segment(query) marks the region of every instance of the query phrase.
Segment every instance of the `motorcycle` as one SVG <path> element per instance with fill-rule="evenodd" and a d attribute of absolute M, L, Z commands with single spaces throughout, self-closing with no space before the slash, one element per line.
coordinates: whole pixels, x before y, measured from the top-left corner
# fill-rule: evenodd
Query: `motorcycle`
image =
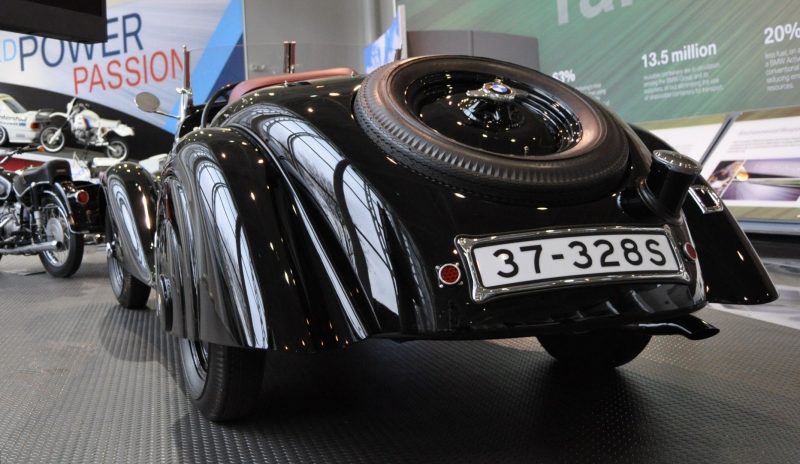
<path fill-rule="evenodd" d="M 84 234 L 104 232 L 105 202 L 101 185 L 90 182 L 73 180 L 70 164 L 67 160 L 57 159 L 50 160 L 41 165 L 17 171 L 3 169 L 16 154 L 43 148 L 28 145 L 21 147 L 1 156 L 0 161 L 0 258 L 5 255 L 38 255 L 46 271 L 54 277 L 69 277 L 79 269 L 83 256 Z"/>
<path fill-rule="evenodd" d="M 127 158 L 129 151 L 127 138 L 134 135 L 133 128 L 119 121 L 101 118 L 97 113 L 89 109 L 89 104 L 85 102 L 80 102 L 74 97 L 67 105 L 66 113 L 55 112 L 50 115 L 50 124 L 41 131 L 40 141 L 45 150 L 52 153 L 60 151 L 66 144 L 70 136 L 85 147 L 105 147 L 106 156 L 120 160 Z"/>

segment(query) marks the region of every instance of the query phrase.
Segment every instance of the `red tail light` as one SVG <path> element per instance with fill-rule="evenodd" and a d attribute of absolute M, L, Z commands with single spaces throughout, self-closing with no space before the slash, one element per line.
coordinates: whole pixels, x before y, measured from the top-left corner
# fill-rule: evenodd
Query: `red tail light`
<path fill-rule="evenodd" d="M 36 122 L 32 122 L 30 125 L 30 129 L 39 129 L 41 127 L 40 123 Z"/>
<path fill-rule="evenodd" d="M 440 283 L 444 285 L 453 285 L 459 282 L 461 278 L 461 273 L 460 269 L 457 264 L 448 264 L 443 265 L 437 269 L 437 272 Z"/>
<path fill-rule="evenodd" d="M 78 203 L 82 205 L 85 205 L 89 203 L 90 197 L 88 193 L 84 190 L 80 190 L 76 192 L 75 197 Z"/>

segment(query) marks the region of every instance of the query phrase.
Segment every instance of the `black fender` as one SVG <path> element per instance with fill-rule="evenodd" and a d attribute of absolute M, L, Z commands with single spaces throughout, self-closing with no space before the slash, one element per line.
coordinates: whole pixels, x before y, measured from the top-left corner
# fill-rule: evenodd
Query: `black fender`
<path fill-rule="evenodd" d="M 150 285 L 154 285 L 153 275 L 154 261 L 154 245 L 156 222 L 156 204 L 158 192 L 157 184 L 149 173 L 138 164 L 131 162 L 123 162 L 113 166 L 106 171 L 104 183 L 106 196 L 107 210 L 117 234 L 118 243 L 115 251 L 120 259 L 124 269 L 139 280 Z"/>
<path fill-rule="evenodd" d="M 228 128 L 195 131 L 180 141 L 162 174 L 162 194 L 159 201 L 158 242 L 156 257 L 157 292 L 163 304 L 159 315 L 167 330 L 177 336 L 233 346 L 294 351 L 310 351 L 344 346 L 367 337 L 379 327 L 373 312 L 356 278 L 342 270 L 341 257 L 326 246 L 332 239 L 315 224 L 314 215 L 293 185 L 276 158 L 240 131 Z"/>
<path fill-rule="evenodd" d="M 104 231 L 106 208 L 106 200 L 104 191 L 102 185 L 87 181 L 73 181 L 69 182 L 61 182 L 57 184 L 57 188 L 68 209 L 68 213 L 71 220 L 70 226 L 70 230 L 75 233 L 85 234 L 92 233 L 102 234 Z M 85 205 L 81 204 L 77 201 L 77 193 L 82 190 L 89 194 L 89 201 Z"/>
<path fill-rule="evenodd" d="M 732 304 L 762 304 L 777 300 L 778 294 L 757 253 L 731 213 L 705 180 L 698 176 L 682 209 L 697 251 L 708 302 Z M 663 149 L 674 150 L 671 146 L 650 132 L 634 126 L 634 131 L 650 150 Z"/>
<path fill-rule="evenodd" d="M 317 234 L 322 247 L 309 248 L 332 264 L 322 275 L 329 275 L 332 269 L 338 277 L 353 283 L 366 300 L 342 301 L 342 305 L 352 304 L 359 308 L 365 320 L 371 321 L 376 333 L 430 333 L 451 329 L 450 321 L 444 318 L 434 302 L 434 284 L 424 277 L 431 270 L 420 260 L 423 254 L 387 200 L 334 142 L 306 118 L 280 105 L 261 103 L 226 120 L 225 124 L 244 132 L 273 160 L 292 191 L 294 203 L 300 208 L 304 221 L 300 226 Z"/>

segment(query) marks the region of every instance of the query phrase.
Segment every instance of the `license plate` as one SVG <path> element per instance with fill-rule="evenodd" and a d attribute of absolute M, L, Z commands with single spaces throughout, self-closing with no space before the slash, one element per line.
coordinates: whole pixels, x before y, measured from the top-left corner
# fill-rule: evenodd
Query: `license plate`
<path fill-rule="evenodd" d="M 457 237 L 457 243 L 466 261 L 471 280 L 473 300 L 478 302 L 507 293 L 559 286 L 574 286 L 606 281 L 678 278 L 685 281 L 689 278 L 668 228 L 597 227 L 580 229 L 556 229 L 515 234 L 485 237 Z"/>

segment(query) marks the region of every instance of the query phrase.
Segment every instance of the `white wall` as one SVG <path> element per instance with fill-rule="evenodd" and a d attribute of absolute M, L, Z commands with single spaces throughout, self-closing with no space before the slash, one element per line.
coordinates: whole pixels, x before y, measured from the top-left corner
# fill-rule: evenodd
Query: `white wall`
<path fill-rule="evenodd" d="M 363 47 L 374 40 L 388 27 L 393 15 L 393 0 L 244 0 L 245 42 L 247 48 L 248 78 L 282 71 L 282 41 L 287 40 L 297 41 L 297 71 L 332 67 L 347 66 L 363 72 Z"/>

